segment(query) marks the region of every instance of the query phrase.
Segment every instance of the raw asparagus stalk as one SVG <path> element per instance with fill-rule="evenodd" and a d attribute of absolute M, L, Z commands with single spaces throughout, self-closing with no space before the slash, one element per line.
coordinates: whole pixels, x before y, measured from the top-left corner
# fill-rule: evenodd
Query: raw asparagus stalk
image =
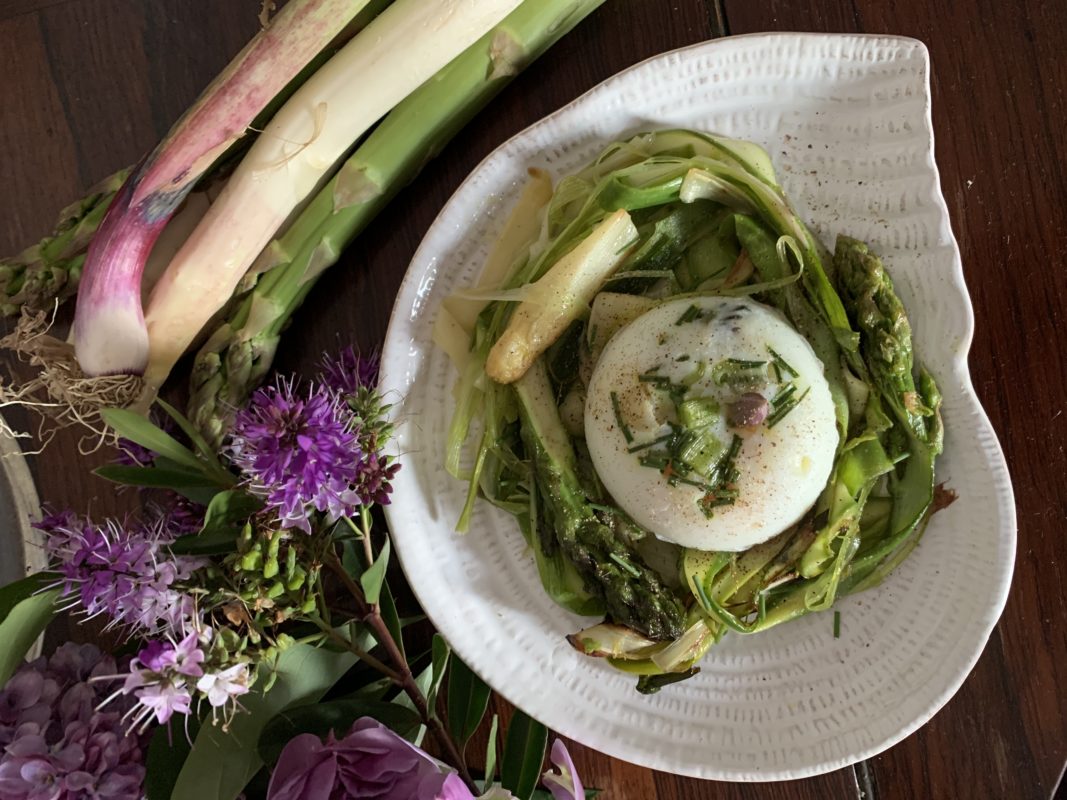
<path fill-rule="evenodd" d="M 272 242 L 251 272 L 261 277 L 224 323 L 214 330 L 196 357 L 191 380 L 190 417 L 210 442 L 219 443 L 227 431 L 234 409 L 240 406 L 269 370 L 281 332 L 320 275 L 376 215 L 469 120 L 519 72 L 601 4 L 604 0 L 528 0 L 393 110 L 310 203 L 283 237 Z"/>
<path fill-rule="evenodd" d="M 396 0 L 321 68 L 280 109 L 235 170 L 222 193 L 173 260 L 153 290 L 143 316 L 147 327 L 148 359 L 143 378 L 150 388 L 158 388 L 212 317 L 226 305 L 249 268 L 287 220 L 331 177 L 353 145 L 390 111 L 516 8 L 520 0 Z"/>
<path fill-rule="evenodd" d="M 62 303 L 76 292 L 89 242 L 99 226 L 114 196 L 129 174 L 129 168 L 113 174 L 89 190 L 86 196 L 61 211 L 53 233 L 17 255 L 0 260 L 0 313 L 6 316 L 17 315 L 24 306 L 30 310 L 45 310 L 57 302 Z"/>
<path fill-rule="evenodd" d="M 574 453 L 556 407 L 544 360 L 539 358 L 514 385 L 520 408 L 522 440 L 538 486 L 541 510 L 563 553 L 575 566 L 585 581 L 586 588 L 603 598 L 611 620 L 639 632 L 653 640 L 661 641 L 680 637 L 684 629 L 685 613 L 678 599 L 632 549 L 615 536 L 611 528 L 598 519 L 581 486 L 575 467 Z"/>

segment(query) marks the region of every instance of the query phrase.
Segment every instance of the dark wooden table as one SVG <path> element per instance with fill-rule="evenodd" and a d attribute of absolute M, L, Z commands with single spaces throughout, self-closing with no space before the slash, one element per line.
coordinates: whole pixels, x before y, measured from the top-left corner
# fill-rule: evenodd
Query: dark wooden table
<path fill-rule="evenodd" d="M 852 768 L 804 781 L 756 786 L 709 783 L 651 772 L 575 747 L 579 771 L 610 800 L 705 798 L 987 798 L 1024 800 L 1055 797 L 1067 758 L 1067 608 L 1064 591 L 1067 574 L 1067 333 L 1066 225 L 1067 217 L 1067 3 L 1062 0 L 897 0 L 611 0 L 518 80 L 424 171 L 314 291 L 279 353 L 278 366 L 295 370 L 343 336 L 369 348 L 382 341 L 394 295 L 412 253 L 439 209 L 466 174 L 504 139 L 621 69 L 662 51 L 718 36 L 769 30 L 892 33 L 919 37 L 932 51 L 937 158 L 978 321 L 970 362 L 976 387 L 1007 452 L 1018 501 L 1019 545 L 1013 590 L 1004 615 L 974 672 L 954 699 L 926 726 L 890 751 Z M 0 0 L 0 148 L 4 191 L 0 191 L 0 252 L 14 252 L 47 232 L 57 211 L 102 176 L 132 162 L 153 145 L 200 90 L 257 29 L 258 0 Z M 33 464 L 42 496 L 60 504 L 106 512 L 122 501 L 88 473 L 71 437 L 64 437 Z"/>

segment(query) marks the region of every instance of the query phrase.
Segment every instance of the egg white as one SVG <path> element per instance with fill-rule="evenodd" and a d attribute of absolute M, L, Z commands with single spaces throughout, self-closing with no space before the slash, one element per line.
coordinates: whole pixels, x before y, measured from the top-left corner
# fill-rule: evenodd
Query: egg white
<path fill-rule="evenodd" d="M 823 366 L 808 343 L 778 311 L 748 299 L 719 297 L 680 298 L 658 305 L 613 335 L 592 371 L 584 412 L 585 433 L 594 468 L 614 501 L 640 525 L 662 539 L 700 550 L 741 551 L 771 538 L 797 522 L 811 508 L 827 483 L 838 444 L 834 407 Z M 713 429 L 722 443 L 729 443 L 735 433 L 743 440 L 736 460 L 738 496 L 733 504 L 716 507 L 709 518 L 697 503 L 704 491 L 684 484 L 672 484 L 659 470 L 639 464 L 640 454 L 628 450 L 670 432 L 669 422 L 676 421 L 673 403 L 664 391 L 637 378 L 653 369 L 676 383 L 692 377 L 699 361 L 707 365 L 686 396 L 714 397 L 723 409 Z M 738 429 L 728 427 L 724 410 L 738 397 L 738 389 L 715 382 L 712 366 L 726 359 L 769 361 L 771 348 L 799 374 L 778 378 L 770 366 L 760 372 L 767 377 L 762 393 L 769 399 L 791 378 L 797 385 L 796 397 L 808 393 L 778 424 Z M 612 403 L 613 392 L 632 440 L 628 443 Z M 691 305 L 702 313 L 699 319 L 678 324 Z"/>

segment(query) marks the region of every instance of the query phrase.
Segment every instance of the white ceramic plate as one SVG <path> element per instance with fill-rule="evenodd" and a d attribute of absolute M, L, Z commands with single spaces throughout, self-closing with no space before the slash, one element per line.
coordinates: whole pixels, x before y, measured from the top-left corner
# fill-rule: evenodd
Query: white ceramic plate
<path fill-rule="evenodd" d="M 928 54 L 922 42 L 905 38 L 780 34 L 723 39 L 664 54 L 617 75 L 501 146 L 476 169 L 446 205 L 415 255 L 396 303 L 384 352 L 384 385 L 396 398 L 402 468 L 388 516 L 405 572 L 426 612 L 462 658 L 506 698 L 557 731 L 611 756 L 673 773 L 724 780 L 781 780 L 827 772 L 883 751 L 921 726 L 953 695 L 976 662 L 1007 598 L 1015 549 L 1015 513 L 1010 481 L 998 442 L 971 386 L 966 361 L 974 320 L 933 157 Z M 690 127 L 755 141 L 767 147 L 789 198 L 826 243 L 843 231 L 869 242 L 884 256 L 915 327 L 917 351 L 943 387 L 947 437 L 937 474 L 961 495 L 958 502 L 935 517 L 920 547 L 881 588 L 840 601 L 841 636 L 833 638 L 831 614 L 816 614 L 752 637 L 729 635 L 704 658 L 701 675 L 648 697 L 635 692 L 633 679 L 576 653 L 563 638 L 583 623 L 547 599 L 512 518 L 482 503 L 467 537 L 452 533 L 467 487 L 449 477 L 442 466 L 454 375 L 445 355 L 431 344 L 431 325 L 442 297 L 473 282 L 530 166 L 546 168 L 557 178 L 581 167 L 607 143 L 642 129 Z"/>

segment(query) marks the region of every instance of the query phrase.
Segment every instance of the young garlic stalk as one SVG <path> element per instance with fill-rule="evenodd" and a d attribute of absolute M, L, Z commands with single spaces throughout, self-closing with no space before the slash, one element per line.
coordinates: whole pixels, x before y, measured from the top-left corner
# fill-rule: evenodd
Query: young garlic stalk
<path fill-rule="evenodd" d="M 297 0 L 286 5 L 211 84 L 150 155 L 141 162 L 116 195 L 87 251 L 75 316 L 75 352 L 81 371 L 90 376 L 142 372 L 148 360 L 148 339 L 140 299 L 140 284 L 145 263 L 158 235 L 201 175 L 246 132 L 254 119 L 287 84 L 355 19 L 370 0 Z"/>

